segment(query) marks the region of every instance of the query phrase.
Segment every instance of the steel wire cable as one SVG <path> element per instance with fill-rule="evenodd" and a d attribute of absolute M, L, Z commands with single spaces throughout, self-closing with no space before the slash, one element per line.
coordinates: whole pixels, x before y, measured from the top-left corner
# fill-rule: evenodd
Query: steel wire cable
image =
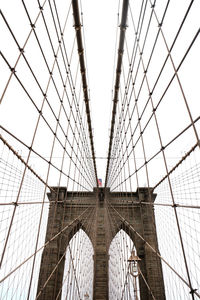
<path fill-rule="evenodd" d="M 167 10 L 170 5 L 170 1 L 166 2 L 161 17 L 156 15 L 156 4 L 149 1 L 145 1 L 150 3 L 151 9 L 149 25 L 144 40 L 146 41 L 151 22 L 156 19 L 158 26 L 157 34 L 149 55 L 144 63 L 143 56 L 144 58 L 145 42 L 141 47 L 140 42 L 140 36 L 138 36 L 138 29 L 134 28 L 136 36 L 136 48 L 134 45 L 131 57 L 128 52 L 127 41 L 126 46 L 129 64 L 127 80 L 124 78 L 124 83 L 120 85 L 125 90 L 124 95 L 124 100 L 118 103 L 118 113 L 115 117 L 118 122 L 118 126 L 116 126 L 110 164 L 108 172 L 108 186 L 110 186 L 112 191 L 127 191 L 126 183 L 130 182 L 130 191 L 132 191 L 133 175 L 139 188 L 138 176 L 144 168 L 146 169 L 147 187 L 149 189 L 148 168 L 161 153 L 168 153 L 168 148 L 170 149 L 187 133 L 193 131 L 197 141 L 192 142 L 182 157 L 168 169 L 166 162 L 166 158 L 164 157 L 166 172 L 163 172 L 163 179 L 157 179 L 157 183 L 154 184 L 156 192 L 167 180 L 171 181 L 172 173 L 178 173 L 184 163 L 191 160 L 199 147 L 199 140 L 196 128 L 198 128 L 199 122 L 199 116 L 197 115 L 196 119 L 191 116 L 190 102 L 187 102 L 183 87 L 178 74 L 183 66 L 190 51 L 196 46 L 199 35 L 199 29 L 190 37 L 190 44 L 185 47 L 185 51 L 179 59 L 176 68 L 174 63 L 172 51 L 180 39 L 178 39 L 181 34 L 194 6 L 195 0 L 186 5 L 185 12 L 180 20 L 180 24 L 169 46 L 163 29 L 164 19 L 167 14 Z M 166 94 L 170 88 L 175 78 L 177 79 L 179 87 L 189 115 L 190 121 L 189 125 L 182 127 L 178 134 L 172 135 L 171 140 L 168 140 L 166 144 L 161 143 L 160 149 L 148 158 L 145 153 L 145 146 L 143 141 L 143 137 L 154 118 L 156 123 L 156 115 L 159 115 L 158 108 L 164 100 Z M 189 241 L 193 238 L 188 234 L 195 234 L 190 231 L 184 230 L 182 225 L 184 221 L 181 214 L 178 209 L 177 227 L 179 232 L 180 242 L 185 262 L 189 292 L 193 300 L 196 289 L 194 288 L 190 277 L 193 273 L 191 269 L 191 259 L 187 257 L 184 253 L 188 253 Z M 157 76 L 151 88 L 148 82 L 148 68 L 152 67 L 151 63 L 157 44 L 162 38 L 166 47 L 167 52 Z M 174 69 L 171 77 L 155 105 L 152 99 L 164 70 L 170 61 Z M 171 188 L 171 196 L 174 203 L 161 203 L 157 202 L 149 204 L 155 207 L 167 207 L 171 206 L 176 216 L 176 208 L 179 209 L 179 205 L 188 209 L 188 215 L 190 207 L 198 209 L 198 205 L 187 203 L 177 203 L 177 188 L 174 184 Z M 139 164 L 135 155 L 135 148 L 137 152 L 139 143 L 143 144 L 144 162 Z M 146 84 L 149 96 L 146 101 L 140 109 L 138 109 L 142 92 L 145 85 Z M 137 86 L 137 93 L 135 87 L 138 75 L 141 68 L 144 74 Z M 147 116 L 146 111 L 152 105 L 152 112 L 144 125 L 143 118 Z M 135 68 L 135 74 L 133 74 L 133 59 L 136 59 L 136 53 L 139 57 L 138 62 Z M 133 155 L 135 167 L 130 168 L 130 155 Z M 183 187 L 179 194 L 189 195 L 192 190 L 187 193 Z M 132 118 L 136 116 L 135 128 L 132 130 Z M 184 177 L 186 186 L 189 184 L 189 178 Z M 159 135 L 160 125 L 157 121 L 157 130 Z M 135 99 L 135 104 L 131 106 L 132 97 Z M 194 232 L 195 228 L 190 225 L 188 228 Z M 195 226 L 196 218 L 193 214 L 193 221 Z M 187 233 L 187 240 L 182 241 Z M 177 181 L 177 185 L 181 187 L 181 183 Z M 195 181 L 193 181 L 193 188 L 195 188 Z M 140 133 L 136 135 L 136 130 Z M 146 206 L 146 202 L 141 203 Z M 192 172 L 192 169 L 187 172 Z M 196 175 L 199 175 L 197 170 Z M 195 269 L 197 275 L 197 268 Z"/>
<path fill-rule="evenodd" d="M 1 139 L 6 152 L 14 158 L 12 163 L 1 161 L 2 173 L 10 177 L 7 185 L 7 177 L 2 177 L 4 183 L 2 192 L 7 193 L 5 203 L 1 203 L 1 224 L 8 223 L 8 229 L 1 260 L 4 266 L 8 265 L 8 255 L 12 255 L 12 248 L 13 239 L 21 234 L 21 240 L 26 248 L 25 238 L 27 229 L 31 227 L 31 222 L 28 223 L 28 216 L 37 217 L 38 221 L 35 226 L 35 241 L 30 236 L 31 243 L 20 260 L 21 246 L 16 254 L 20 256 L 16 259 L 11 256 L 8 270 L 2 273 L 1 280 L 4 287 L 1 291 L 3 297 L 8 294 L 7 283 L 19 287 L 11 292 L 17 297 L 24 286 L 27 300 L 33 296 L 37 288 L 37 276 L 42 250 L 48 247 L 55 239 L 59 239 L 65 230 L 77 223 L 77 217 L 68 225 L 61 228 L 42 244 L 42 238 L 44 238 L 44 225 L 49 203 L 46 198 L 47 191 L 54 193 L 55 188 L 50 185 L 49 180 L 54 173 L 58 179 L 58 188 L 65 180 L 67 189 L 80 191 L 80 197 L 79 206 L 74 205 L 76 213 L 80 219 L 84 211 L 85 215 L 85 222 L 93 223 L 89 216 L 90 207 L 85 210 L 84 198 L 86 191 L 90 191 L 96 184 L 94 165 L 91 158 L 89 126 L 82 99 L 83 94 L 77 86 L 81 86 L 79 69 L 79 62 L 77 62 L 75 76 L 71 73 L 71 63 L 75 46 L 75 39 L 73 40 L 69 58 L 67 54 L 68 50 L 65 44 L 64 34 L 71 6 L 66 12 L 66 18 L 63 30 L 59 17 L 59 13 L 55 1 L 53 7 L 50 1 L 41 4 L 39 0 L 39 13 L 33 22 L 28 3 L 22 2 L 24 10 L 32 28 L 22 48 L 2 11 L 1 17 L 20 53 L 13 68 L 4 54 L 1 51 L 1 56 L 10 69 L 10 75 L 2 95 L 2 99 L 11 88 L 11 79 L 15 77 L 19 84 L 26 94 L 27 99 L 31 101 L 38 116 L 31 146 L 25 140 L 1 125 L 2 133 Z M 34 46 L 38 47 L 41 59 L 44 63 L 45 67 L 44 71 L 49 75 L 45 90 L 32 63 L 32 58 L 27 55 L 30 49 L 28 47 L 30 36 L 35 37 Z M 53 139 L 50 146 L 51 151 L 48 157 L 34 145 L 34 138 L 38 136 L 38 128 L 40 128 L 40 118 L 46 123 L 46 128 L 52 135 Z M 22 64 L 22 58 L 32 79 L 42 98 L 42 108 L 26 85 L 26 80 L 17 72 Z M 37 167 L 31 165 L 32 154 L 35 154 L 38 161 L 43 162 L 47 167 L 46 174 L 41 176 Z M 43 27 L 54 59 L 50 63 L 40 33 L 42 25 Z M 32 177 L 39 181 L 43 187 L 41 200 L 37 201 L 40 196 L 39 190 L 35 195 L 35 199 L 32 195 L 35 187 L 31 187 Z M 17 230 L 21 208 L 24 215 L 23 222 L 28 226 L 26 230 Z M 55 160 L 54 151 L 58 149 L 58 144 L 62 154 L 59 160 L 59 165 Z M 56 215 L 56 205 L 62 205 L 65 201 L 58 201 L 58 194 L 51 205 L 55 205 L 54 215 Z M 55 100 L 59 108 L 57 113 L 51 99 L 52 88 L 54 90 Z M 11 190 L 11 184 L 14 190 L 13 196 L 19 190 L 15 201 L 9 202 Z M 19 147 L 27 150 L 28 156 L 19 154 L 15 147 Z M 75 289 L 80 285 L 76 279 L 77 284 L 72 286 L 71 292 L 74 298 L 77 294 Z M 52 39 L 52 31 L 53 26 L 57 36 L 57 41 Z M 20 173 L 15 164 L 16 158 L 22 169 Z M 71 199 L 70 207 L 71 212 L 74 204 L 74 195 Z M 2 218 L 12 211 L 13 218 Z M 57 269 L 52 270 L 52 276 L 58 276 Z M 25 280 L 26 271 L 23 270 L 25 265 L 29 274 Z M 52 117 L 48 120 L 47 106 Z M 19 273 L 21 277 L 22 282 L 16 278 Z M 73 268 L 79 268 L 79 261 Z M 68 158 L 69 163 L 66 170 L 66 162 Z M 25 194 L 30 196 L 24 201 Z M 29 207 L 33 207 L 32 215 Z M 62 259 L 58 259 L 58 266 L 62 260 Z M 5 207 L 10 207 L 6 212 Z M 81 239 L 76 245 L 81 244 Z M 18 190 L 20 180 L 21 186 Z M 66 124 L 62 123 L 66 119 Z M 33 215 L 35 210 L 37 215 Z M 59 254 L 61 249 L 59 245 Z"/>
<path fill-rule="evenodd" d="M 57 119 L 57 118 L 50 104 L 49 103 L 48 99 L 46 97 L 46 100 L 55 118 L 56 121 Z M 60 123 L 59 121 L 59 125 L 70 146 L 71 146 L 70 142 L 67 137 L 62 126 L 61 127 Z M 42 114 L 42 117 L 45 121 L 49 127 L 52 132 L 53 133 L 54 133 L 53 129 L 51 127 L 44 116 Z M 38 82 L 35 75 L 30 67 L 30 65 L 28 65 L 30 69 L 32 74 L 33 74 L 34 78 L 37 82 L 38 85 Z M 46 93 L 47 91 L 44 92 L 41 88 L 40 84 L 39 86 L 41 90 L 42 94 L 42 95 L 46 95 Z M 55 83 L 53 79 L 53 77 L 51 77 L 52 79 L 57 92 L 58 94 L 58 90 Z M 66 83 L 64 83 L 63 79 L 62 79 L 64 88 L 65 93 L 66 92 L 65 85 L 66 87 Z M 55 62 L 57 62 L 57 54 L 54 54 L 55 58 Z M 61 105 L 63 100 L 61 98 L 59 94 L 58 95 L 61 103 Z M 26 59 L 24 54 L 22 54 L 25 59 L 26 63 L 28 63 Z M 51 76 L 52 71 L 51 73 L 49 66 L 48 69 Z M 68 117 L 66 112 L 65 110 L 66 117 L 68 120 Z M 72 132 L 73 130 L 73 128 L 72 128 L 70 123 L 69 122 Z M 36 108 L 38 111 L 39 113 L 39 108 L 36 107 Z M 41 50 L 42 48 L 39 42 L 39 43 Z M 38 39 L 36 35 L 37 41 L 39 41 L 39 40 Z M 75 122 L 76 126 L 78 125 Z M 27 15 L 28 13 L 26 9 Z M 35 36 L 36 34 L 34 30 Z M 73 118 L 75 118 L 74 116 L 73 114 Z M 33 99 L 30 100 L 33 101 Z M 75 153 L 74 153 L 75 155 L 77 154 Z M 43 12 L 42 15 L 43 17 Z M 59 45 L 59 47 L 58 50 L 60 47 Z M 23 87 L 25 90 L 24 86 Z M 59 139 L 58 140 L 60 143 Z M 20 47 L 19 48 L 20 50 Z M 45 60 L 45 57 L 44 58 Z M 46 63 L 46 60 L 45 61 Z M 58 66 L 58 63 L 57 64 Z M 47 65 L 48 67 L 48 64 Z M 62 75 L 61 77 L 62 78 Z"/>

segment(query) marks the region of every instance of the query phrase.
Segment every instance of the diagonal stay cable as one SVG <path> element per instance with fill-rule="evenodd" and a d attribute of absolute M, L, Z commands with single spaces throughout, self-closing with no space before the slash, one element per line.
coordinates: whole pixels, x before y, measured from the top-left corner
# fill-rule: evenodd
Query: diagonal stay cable
<path fill-rule="evenodd" d="M 39 179 L 42 183 L 52 191 L 53 191 L 53 190 L 44 179 L 40 178 L 42 177 L 38 175 L 31 166 L 28 165 L 18 152 L 14 149 L 13 148 L 3 137 L 4 136 L 0 135 L 0 139 L 15 156 L 25 165 L 26 165 L 29 170 Z M 15 202 L 11 203 L 14 204 L 15 204 Z"/>
<path fill-rule="evenodd" d="M 163 71 L 167 61 L 169 57 L 169 53 L 168 53 L 160 71 L 147 101 L 143 110 L 140 116 L 141 119 L 147 107 L 147 105 L 150 100 L 150 98 L 154 91 L 161 75 Z M 169 51 L 171 52 L 183 26 L 192 6 L 193 2 L 194 1 L 191 1 L 189 6 L 180 25 L 176 35 L 173 41 Z M 198 32 L 197 33 L 192 41 L 192 42 L 187 50 L 178 67 L 177 70 L 178 71 L 186 57 L 196 38 L 197 38 Z M 155 109 L 157 109 L 164 96 L 172 82 L 175 77 L 175 73 L 164 91 L 163 95 L 162 96 Z M 154 44 L 146 67 L 146 71 L 148 70 L 155 46 L 157 39 L 158 35 L 157 33 L 156 39 Z M 139 63 L 140 65 L 142 54 L 144 49 L 145 43 L 142 45 L 142 49 L 139 49 L 140 56 Z M 138 95 L 137 95 L 136 99 L 139 99 L 139 95 L 141 91 L 145 76 L 145 73 L 140 87 Z M 144 127 L 143 131 L 143 133 L 153 115 L 153 112 L 148 121 Z M 140 67 L 137 67 L 137 71 L 135 77 L 133 81 L 133 85 L 134 85 L 136 80 L 138 69 Z M 130 10 L 131 18 L 133 23 L 134 23 L 131 8 Z M 139 33 L 134 24 L 135 31 L 135 34 Z M 139 47 L 139 36 L 137 42 L 137 47 Z M 152 12 L 153 14 L 153 9 L 155 5 L 155 2 L 152 6 Z M 162 24 L 164 19 L 164 18 L 164 14 L 162 18 Z M 129 123 L 126 130 L 127 131 L 130 124 L 131 123 Z M 138 123 L 137 124 L 134 131 L 137 129 Z M 133 113 L 132 111 L 131 118 L 132 120 L 132 115 Z M 160 27 L 158 32 L 159 33 L 160 31 Z M 147 30 L 146 37 L 148 32 Z M 128 86 L 128 81 L 127 84 Z"/>
<path fill-rule="evenodd" d="M 62 100 L 57 87 L 55 81 L 53 77 L 53 71 L 48 64 L 43 50 L 39 40 L 36 33 L 34 28 L 34 33 L 39 47 L 41 51 L 42 55 L 54 86 L 57 93 L 59 99 L 63 107 L 63 109 L 67 119 L 69 120 L 69 118 L 66 111 L 64 107 L 63 100 Z M 34 73 L 24 53 L 24 51 L 22 51 L 22 55 L 33 77 L 42 93 L 42 95 L 46 97 L 46 102 L 51 110 L 54 117 L 57 122 L 57 117 L 50 104 L 47 98 L 47 91 L 44 91 L 41 86 L 37 79 L 37 77 Z M 22 49 L 19 44 L 14 34 L 5 17 L 3 13 L 1 12 L 0 12 L 2 17 L 12 36 L 14 40 L 20 51 Z M 57 59 L 58 52 L 61 47 L 60 42 L 57 50 L 56 53 L 53 47 L 52 50 L 55 58 L 55 62 L 59 70 L 59 67 Z M 1 52 L 2 57 L 5 61 L 9 67 L 14 74 L 17 80 L 19 80 L 15 73 L 15 68 L 12 68 Z M 61 73 L 60 76 L 62 81 L 66 96 L 69 102 L 69 98 L 67 94 L 66 87 L 66 83 L 65 83 L 63 78 Z M 24 8 L 31 24 L 33 24 L 26 6 L 24 2 L 23 1 Z M 61 34 L 61 35 L 65 33 L 64 32 L 69 13 L 69 9 L 68 12 L 64 26 L 64 28 Z M 66 138 L 68 137 L 66 135 L 59 121 L 59 126 L 63 133 Z M 21 81 L 23 90 L 25 88 L 22 81 Z M 69 140 L 68 141 L 68 142 L 71 148 L 71 146 Z M 42 12 L 42 17 L 44 18 L 43 14 Z M 28 91 L 24 91 L 28 93 L 30 92 Z M 66 71 L 68 75 L 68 71 L 66 70 Z M 38 108 L 35 105 L 36 109 Z M 73 128 L 70 129 L 73 131 Z M 49 124 L 46 125 L 49 126 Z M 58 39 L 59 41 L 59 36 Z M 83 135 L 84 137 L 84 132 Z"/>
<path fill-rule="evenodd" d="M 168 263 L 159 253 L 159 252 L 148 243 L 135 229 L 114 207 L 109 202 L 108 200 L 109 207 L 113 208 L 112 209 L 121 220 L 121 221 L 129 227 L 131 231 L 135 233 L 145 244 L 148 248 L 152 251 L 168 266 L 181 280 L 185 285 L 190 288 L 190 286 L 186 280 Z M 200 294 L 198 293 L 196 289 L 194 291 L 193 289 L 193 294 L 194 294 L 199 298 L 200 298 Z"/>
<path fill-rule="evenodd" d="M 19 50 L 20 50 L 20 52 L 14 65 L 14 68 L 12 69 L 15 69 L 19 62 L 21 57 L 22 57 L 22 53 L 23 53 L 26 46 L 33 32 L 34 27 L 38 21 L 42 11 L 47 1 L 48 0 L 45 0 L 42 5 L 41 7 L 40 5 L 40 10 L 36 17 L 35 21 L 33 23 L 34 26 L 32 26 L 30 31 L 29 32 L 27 37 L 23 45 Z M 2 103 L 4 97 L 10 83 L 13 75 L 15 73 L 11 72 L 8 79 L 2 94 L 0 97 L 0 103 Z M 0 14 L 2 15 L 2 10 L 0 10 Z"/>
<path fill-rule="evenodd" d="M 43 156 L 33 148 L 31 148 L 31 151 L 35 154 L 41 159 L 52 166 L 56 170 L 63 174 L 64 176 L 68 178 L 72 181 L 76 182 L 80 187 L 85 188 L 86 188 L 87 192 L 88 191 L 90 190 L 78 183 L 78 182 L 65 172 L 59 168 L 53 163 Z M 22 141 L 17 137 L 2 126 L 0 124 L 0 129 L 2 129 L 3 130 L 13 138 L 19 142 L 21 144 L 28 149 L 30 148 L 29 146 Z"/>
<path fill-rule="evenodd" d="M 46 244 L 44 244 L 28 257 L 20 264 L 12 270 L 5 276 L 1 279 L 0 278 L 0 283 L 1 283 L 7 278 L 15 272 L 23 265 L 28 261 L 36 254 L 42 250 L 54 240 L 64 232 L 70 227 L 77 221 L 84 216 L 87 211 L 91 209 L 91 207 L 88 207 L 76 218 L 63 228 L 49 240 L 44 243 Z"/>

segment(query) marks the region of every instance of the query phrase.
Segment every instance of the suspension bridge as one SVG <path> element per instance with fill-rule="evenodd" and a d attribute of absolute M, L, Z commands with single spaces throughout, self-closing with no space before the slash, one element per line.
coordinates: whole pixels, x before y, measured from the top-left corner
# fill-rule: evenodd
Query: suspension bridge
<path fill-rule="evenodd" d="M 20 0 L 16 1 L 2 1 L 0 13 L 1 30 L 0 75 L 1 122 L 0 129 L 0 275 L 0 299 L 11 300 L 85 300 L 90 299 L 135 300 L 200 300 L 200 171 L 200 142 L 199 138 L 200 120 L 199 89 L 200 67 L 200 23 L 199 18 L 200 4 L 198 0 L 177 1 L 167 0 L 115 1 L 110 12 L 110 20 L 116 17 L 113 77 L 108 143 L 102 140 L 104 152 L 103 157 L 97 155 L 99 146 L 95 126 L 100 126 L 106 136 L 103 117 L 93 118 L 94 107 L 89 78 L 98 76 L 98 68 L 93 75 L 88 67 L 88 51 L 93 41 L 87 40 L 87 9 L 94 17 L 99 11 L 92 11 L 92 1 L 70 0 L 39 0 L 31 1 Z M 95 57 L 103 66 L 102 83 L 109 67 L 104 61 L 104 57 Z M 104 111 L 108 110 L 108 97 L 102 104 Z M 108 3 L 102 1 L 103 9 L 107 9 Z M 97 24 L 93 24 L 97 36 Z M 109 47 L 105 42 L 103 48 Z"/>

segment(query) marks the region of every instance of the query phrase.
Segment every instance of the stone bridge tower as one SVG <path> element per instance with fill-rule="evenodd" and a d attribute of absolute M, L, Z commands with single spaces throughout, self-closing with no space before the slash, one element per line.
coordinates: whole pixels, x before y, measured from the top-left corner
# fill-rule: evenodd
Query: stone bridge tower
<path fill-rule="evenodd" d="M 64 255 L 67 246 L 70 240 L 77 231 L 81 228 L 85 231 L 92 243 L 94 248 L 94 284 L 93 299 L 98 300 L 109 299 L 108 282 L 108 252 L 111 241 L 117 233 L 122 227 L 131 238 L 137 250 L 137 254 L 141 259 L 140 267 L 155 298 L 161 300 L 165 300 L 165 295 L 161 261 L 157 254 L 150 249 L 145 242 L 149 243 L 159 254 L 153 205 L 144 205 L 144 202 L 151 202 L 155 200 L 156 195 L 152 193 L 150 194 L 148 188 L 140 188 L 134 193 L 110 192 L 109 188 L 104 189 L 102 188 L 98 189 L 94 188 L 93 192 L 67 192 L 65 187 L 53 187 L 54 192 L 48 194 L 50 205 L 46 237 L 47 242 L 63 228 L 63 232 L 46 246 L 43 252 L 41 264 L 37 294 L 39 300 L 50 300 L 61 299 L 61 293 L 64 268 Z M 141 300 L 149 300 L 153 298 L 143 279 L 139 276 L 140 296 Z M 87 222 L 93 222 L 95 230 L 92 233 L 87 231 Z M 107 207 L 108 203 L 111 207 L 109 215 Z M 123 208 L 126 204 L 126 209 Z M 112 219 L 112 224 L 109 220 Z M 51 276 L 50 280 L 47 279 Z M 59 297 L 56 296 L 60 293 Z"/>

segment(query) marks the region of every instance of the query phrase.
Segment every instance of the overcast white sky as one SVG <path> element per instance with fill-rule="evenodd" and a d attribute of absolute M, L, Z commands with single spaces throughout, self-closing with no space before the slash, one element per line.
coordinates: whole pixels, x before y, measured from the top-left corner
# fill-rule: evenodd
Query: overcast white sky
<path fill-rule="evenodd" d="M 113 0 L 91 1 L 87 0 L 82 2 L 84 15 L 83 14 L 84 20 L 88 68 L 89 72 L 89 83 L 90 89 L 92 118 L 94 130 L 94 137 L 96 153 L 96 157 L 106 157 L 107 155 L 109 138 L 109 131 L 111 119 L 112 98 L 114 61 L 115 46 L 117 25 L 118 0 Z M 97 165 L 99 177 L 101 178 L 105 176 L 106 159 L 97 159 Z"/>
<path fill-rule="evenodd" d="M 106 157 L 108 148 L 110 123 L 111 119 L 113 79 L 113 70 L 115 70 L 114 57 L 117 22 L 118 0 L 82 0 L 88 71 L 90 94 L 90 104 L 96 154 L 97 157 Z M 27 99 L 16 80 L 12 78 L 12 80 L 1 107 L 1 123 L 13 133 L 29 144 L 31 139 L 36 117 L 33 107 Z M 174 81 L 157 113 L 162 137 L 165 144 L 189 124 L 189 119 L 177 81 Z M 200 41 L 198 37 L 183 66 L 178 72 L 194 119 L 199 116 L 200 107 L 199 103 L 200 93 L 199 85 L 200 71 L 200 61 L 199 56 Z M 2 3 L 2 10 L 22 46 L 31 28 L 21 1 L 5 0 Z M 199 28 L 199 20 L 200 2 L 196 0 L 194 4 L 172 53 L 176 67 L 178 65 L 191 41 Z M 190 2 L 189 0 L 182 1 L 174 0 L 170 2 L 163 28 L 167 42 L 170 46 Z M 196 141 L 192 130 L 188 130 L 185 134 L 166 151 L 167 162 L 170 169 L 179 160 L 181 156 L 193 146 Z M 199 196 L 199 183 L 193 182 L 196 175 L 191 174 L 191 186 L 187 175 L 184 184 L 177 191 L 175 183 L 173 187 L 177 202 L 189 204 L 196 203 Z M 42 83 L 46 84 L 46 74 L 43 70 L 41 56 L 36 45 L 34 37 L 32 37 L 27 45 L 25 53 L 29 59 L 31 64 L 35 69 L 38 77 Z M 15 62 L 19 52 L 1 18 L 1 48 L 12 66 Z M 152 87 L 167 53 L 162 39 L 160 36 L 154 57 L 152 65 L 148 73 L 149 82 Z M 199 235 L 197 229 L 199 214 L 191 216 L 183 210 L 181 220 L 185 229 L 184 236 L 188 250 L 191 244 L 190 238 Z M 35 101 L 39 101 L 41 96 L 35 86 L 31 77 L 21 59 L 16 73 L 22 77 L 29 90 L 33 94 Z M 149 131 L 144 138 L 146 145 L 147 158 L 160 149 L 154 123 L 153 130 Z M 171 64 L 169 60 L 166 69 L 153 96 L 154 104 L 157 103 L 173 72 Z M 163 227 L 177 228 L 172 215 L 165 208 L 160 213 L 157 209 L 160 219 L 159 235 L 161 238 L 167 234 L 163 232 Z M 155 184 L 166 172 L 160 162 L 159 157 L 150 164 L 149 171 L 151 180 L 150 184 Z M 48 132 L 41 130 L 34 145 L 45 156 L 49 156 Z M 9 76 L 10 71 L 4 62 L 0 60 L 1 75 L 0 80 L 0 91 L 1 93 Z M 199 152 L 197 152 L 188 164 L 184 165 L 175 174 L 181 176 L 189 170 L 199 162 Z M 171 250 L 171 245 L 168 241 L 171 237 L 168 229 L 164 255 L 172 261 L 176 254 L 176 248 Z M 158 25 L 154 19 L 148 45 L 144 59 L 146 63 L 155 33 L 158 29 Z M 38 1 L 25 0 L 34 21 L 38 10 Z M 104 178 L 105 172 L 106 160 L 97 159 L 98 177 Z M 38 166 L 34 159 L 29 161 L 41 176 L 46 177 L 46 170 L 40 162 Z M 161 0 L 156 3 L 156 11 L 160 20 L 167 1 Z M 171 201 L 168 185 L 160 193 L 159 201 Z M 133 43 L 133 26 L 129 18 L 129 26 L 127 30 L 128 40 L 130 44 L 130 50 Z M 141 0 L 129 1 L 133 6 L 133 13 L 137 20 Z M 71 33 L 67 37 L 69 50 L 72 44 L 70 38 L 74 33 L 72 18 L 67 27 Z M 197 258 L 193 251 L 189 250 L 195 255 L 191 259 L 190 266 L 193 272 Z M 66 11 L 61 6 L 66 5 L 66 0 L 58 2 L 61 7 L 60 12 L 66 15 Z M 141 173 L 140 186 L 146 184 L 145 174 Z M 51 176 L 49 184 L 57 185 L 57 177 Z M 145 102 L 148 97 L 146 88 L 140 100 Z M 140 147 L 136 154 L 139 165 L 142 154 Z M 40 38 L 44 40 L 44 48 L 46 45 L 45 34 L 41 32 Z M 22 150 L 22 154 L 26 156 L 27 152 L 21 146 L 15 150 Z M 51 90 L 48 97 L 54 99 L 54 95 Z M 195 289 L 198 276 L 194 275 Z M 50 54 L 46 48 L 46 55 L 50 58 Z M 146 118 L 151 112 L 150 106 Z M 187 199 L 187 193 L 190 188 L 190 194 Z M 151 10 L 149 5 L 147 17 Z M 197 126 L 198 132 L 200 127 L 198 121 Z M 165 219 L 166 226 L 162 226 Z M 182 259 L 179 264 L 182 268 Z M 172 284 L 169 277 L 169 286 Z M 195 247 L 199 246 L 197 237 L 197 243 Z M 169 221 L 169 215 L 173 219 Z M 187 299 L 187 291 L 184 298 Z M 134 169 L 133 163 L 130 168 Z M 47 117 L 49 112 L 45 111 Z M 54 154 L 59 153 L 59 149 Z M 76 48 L 75 55 L 77 60 Z"/>
<path fill-rule="evenodd" d="M 94 137 L 96 157 L 107 157 L 109 138 L 109 131 L 111 119 L 113 79 L 113 71 L 116 67 L 114 59 L 115 50 L 116 32 L 118 27 L 117 18 L 119 0 L 97 1 L 86 0 L 82 2 L 87 59 L 89 86 L 90 90 L 92 126 L 94 130 Z M 28 140 L 33 129 L 28 112 L 30 105 L 21 90 L 18 83 L 12 79 L 11 86 L 5 96 L 1 109 L 2 124 L 18 136 L 24 134 L 21 140 Z M 163 139 L 165 143 L 189 123 L 189 119 L 176 84 L 173 84 L 167 95 L 166 100 L 159 110 L 158 117 Z M 179 75 L 184 86 L 186 96 L 190 98 L 190 105 L 194 119 L 198 114 L 196 99 L 199 95 L 198 85 L 199 61 L 194 59 L 198 54 L 198 39 L 192 52 L 183 69 L 180 70 Z M 23 44 L 30 29 L 29 22 L 21 2 L 8 0 L 2 2 L 2 10 L 5 15 L 19 42 Z M 196 0 L 173 52 L 173 57 L 176 65 L 177 65 L 199 26 L 198 21 L 198 14 L 199 4 Z M 188 6 L 190 1 L 188 0 L 183 2 L 172 1 L 169 6 L 163 28 L 168 43 L 170 46 Z M 36 72 L 41 82 L 45 81 L 45 75 L 41 72 L 42 64 L 40 64 L 41 55 L 38 51 L 34 39 L 31 38 L 25 52 Z M 2 50 L 13 65 L 19 52 L 16 46 L 9 36 L 1 19 L 2 24 L 1 39 L 5 41 L 1 45 Z M 166 50 L 160 37 L 153 60 L 153 67 L 149 71 L 149 78 L 151 87 L 159 71 L 160 66 L 166 56 Z M 34 91 L 34 97 L 36 101 L 39 94 L 34 87 L 32 78 L 28 81 L 30 76 L 26 69 L 21 61 L 17 70 L 19 75 L 25 74 L 24 69 L 27 75 L 23 79 L 29 90 Z M 170 150 L 167 157 L 180 157 L 182 149 L 187 148 L 185 145 L 193 143 L 192 135 L 190 134 L 184 138 L 182 145 Z M 159 87 L 154 94 L 155 104 L 172 73 L 172 66 L 167 66 L 165 74 Z M 127 33 L 130 54 L 132 49 L 134 32 L 131 19 L 129 14 Z M 38 13 L 38 3 L 31 1 L 25 1 L 27 6 L 33 21 Z M 106 159 L 97 159 L 98 178 L 105 178 Z M 1 86 L 0 91 L 3 89 L 10 72 L 1 59 L 2 68 Z M 57 3 L 61 17 L 66 15 L 69 3 L 62 1 Z M 130 1 L 135 20 L 137 20 L 139 13 L 140 1 Z M 155 8 L 160 20 L 167 1 L 158 1 Z M 70 48 L 72 44 L 68 32 L 74 33 L 71 16 L 67 26 L 67 36 Z M 191 71 L 196 74 L 191 82 L 188 82 L 188 75 Z M 152 27 L 152 36 L 154 36 L 153 30 L 157 32 L 157 24 L 154 19 Z M 148 146 L 151 142 L 151 137 L 149 133 L 145 139 Z M 155 152 L 154 145 L 146 149 L 151 153 Z M 38 144 L 45 149 L 46 145 L 41 144 L 41 134 Z M 147 62 L 148 53 L 143 55 Z M 148 8 L 147 21 L 149 16 L 150 8 Z M 31 112 L 34 124 L 35 116 Z M 137 153 L 138 160 L 142 156 Z M 149 42 L 149 52 L 152 46 Z M 37 33 L 41 22 L 37 26 Z M 172 167 L 174 161 L 169 163 Z M 124 60 L 126 64 L 126 54 Z M 146 94 L 143 98 L 145 102 Z M 75 50 L 76 60 L 77 55 Z"/>
<path fill-rule="evenodd" d="M 111 119 L 112 95 L 111 95 L 113 80 L 114 56 L 117 25 L 117 14 L 119 1 L 112 0 L 92 1 L 87 0 L 82 2 L 84 27 L 86 46 L 89 85 L 91 102 L 90 103 L 92 122 L 92 126 L 94 129 L 94 137 L 96 156 L 105 158 L 107 155 L 109 139 L 109 131 Z M 19 126 L 23 117 L 23 124 L 29 123 L 29 113 L 26 113 L 31 109 L 27 105 L 27 101 L 22 102 L 23 94 L 18 94 L 19 88 L 12 84 L 6 95 L 3 102 L 1 111 L 2 117 L 2 123 L 4 126 L 20 136 L 24 129 L 24 125 Z M 27 17 L 20 1 L 4 1 L 2 4 L 2 10 L 8 20 L 10 25 L 17 37 L 20 43 L 23 44 L 27 36 L 30 29 Z M 15 64 L 14 63 L 18 54 L 18 50 L 12 39 L 8 39 L 9 34 L 1 19 L 3 30 L 0 37 L 6 41 L 2 45 L 2 50 L 7 56 L 11 64 Z M 39 53 L 35 47 L 35 42 L 30 38 L 30 44 L 32 48 L 30 60 L 35 56 L 32 66 L 39 67 L 37 60 L 39 60 Z M 105 171 L 106 159 L 97 159 L 98 176 L 102 179 L 105 175 Z M 38 12 L 38 7 L 37 2 L 25 1 L 33 20 Z M 0 91 L 2 91 L 9 76 L 9 70 L 1 60 L 3 74 Z M 68 32 L 74 35 L 74 30 L 72 26 L 72 18 L 71 16 L 67 28 Z M 28 128 L 21 139 L 27 139 L 27 135 L 31 132 L 32 128 Z M 11 101 L 12 96 L 20 98 L 21 103 L 16 101 Z M 15 96 L 10 92 L 15 90 Z M 29 55 L 28 48 L 25 54 Z M 66 15 L 67 9 L 62 13 Z M 78 57 L 75 49 L 75 56 Z M 41 77 L 40 80 L 42 81 L 45 79 Z M 71 40 L 69 41 L 70 46 L 71 48 Z M 69 3 L 65 6 L 68 8 Z M 58 9 L 60 4 L 58 2 Z M 29 83 L 31 84 L 31 78 Z"/>

